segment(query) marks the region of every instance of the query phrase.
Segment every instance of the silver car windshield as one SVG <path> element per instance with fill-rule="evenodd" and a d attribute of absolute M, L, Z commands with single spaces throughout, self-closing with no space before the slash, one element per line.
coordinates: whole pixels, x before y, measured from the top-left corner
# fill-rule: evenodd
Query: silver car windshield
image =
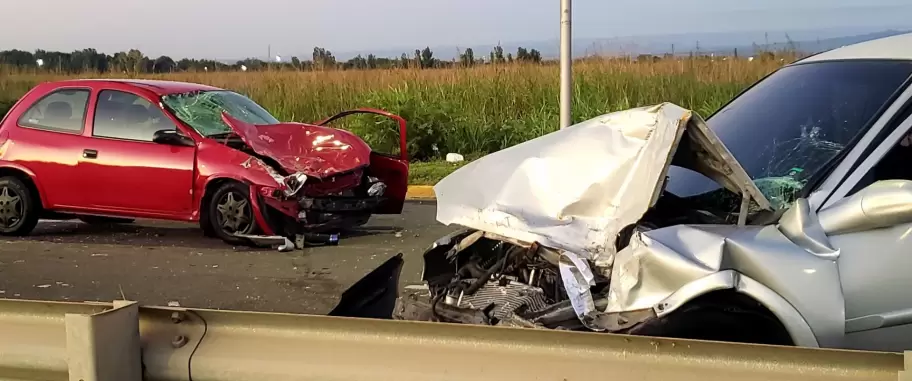
<path fill-rule="evenodd" d="M 878 112 L 906 82 L 912 73 L 912 61 L 863 61 L 859 60 L 799 64 L 782 68 L 743 93 L 707 120 L 707 124 L 719 137 L 774 206 L 780 208 L 791 204 L 810 178 L 839 153 L 878 116 Z M 728 197 L 715 182 L 697 173 L 678 167 L 672 167 L 669 172 L 667 191 L 678 197 L 707 200 L 717 206 L 709 209 L 727 211 L 737 209 L 737 197 Z"/>
<path fill-rule="evenodd" d="M 229 133 L 233 130 L 222 121 L 221 113 L 226 112 L 233 117 L 248 123 L 260 125 L 280 123 L 279 121 L 266 110 L 250 99 L 238 93 L 222 90 L 215 91 L 199 91 L 167 95 L 162 97 L 162 102 L 172 110 L 176 117 L 204 136 L 214 136 Z"/>

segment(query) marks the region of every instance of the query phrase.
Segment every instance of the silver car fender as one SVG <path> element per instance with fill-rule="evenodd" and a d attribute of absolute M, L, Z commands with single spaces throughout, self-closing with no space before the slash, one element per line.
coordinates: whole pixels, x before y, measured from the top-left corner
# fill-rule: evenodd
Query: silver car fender
<path fill-rule="evenodd" d="M 694 299 L 715 291 L 726 290 L 733 290 L 752 298 L 771 311 L 776 318 L 784 325 L 796 346 L 818 348 L 819 344 L 810 326 L 801 314 L 787 301 L 781 296 L 761 283 L 734 270 L 723 270 L 688 283 L 657 304 L 654 308 L 656 315 L 660 317 L 670 314 Z"/>

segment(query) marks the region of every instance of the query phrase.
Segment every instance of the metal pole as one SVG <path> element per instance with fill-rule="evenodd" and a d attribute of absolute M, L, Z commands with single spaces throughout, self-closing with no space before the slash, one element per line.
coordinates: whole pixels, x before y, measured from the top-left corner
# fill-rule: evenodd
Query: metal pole
<path fill-rule="evenodd" d="M 572 61 L 571 38 L 571 0 L 560 0 L 561 10 L 560 51 L 560 128 L 565 128 L 571 125 L 572 85 Z"/>

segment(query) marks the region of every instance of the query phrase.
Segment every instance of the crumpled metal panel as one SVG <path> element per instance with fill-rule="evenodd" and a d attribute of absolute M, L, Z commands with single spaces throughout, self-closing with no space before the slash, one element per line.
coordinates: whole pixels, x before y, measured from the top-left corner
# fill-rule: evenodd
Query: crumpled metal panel
<path fill-rule="evenodd" d="M 369 165 L 371 149 L 363 140 L 350 132 L 333 128 L 297 123 L 285 123 L 273 125 L 261 126 L 250 124 L 223 113 L 223 119 L 241 139 L 257 153 L 275 160 L 284 168 L 291 173 L 299 172 L 311 177 L 322 179 L 341 173 L 352 171 Z"/>
<path fill-rule="evenodd" d="M 605 312 L 621 312 L 654 307 L 663 303 L 677 291 L 709 275 L 727 270 L 733 270 L 750 278 L 771 289 L 793 306 L 813 331 L 821 347 L 839 347 L 844 337 L 845 307 L 836 261 L 831 257 L 816 254 L 797 244 L 781 232 L 779 226 L 678 225 L 635 234 L 629 246 L 617 253 L 611 273 L 608 307 Z M 672 306 L 662 312 L 667 313 L 676 306 Z"/>
<path fill-rule="evenodd" d="M 690 111 L 670 103 L 637 108 L 604 115 L 486 156 L 461 168 L 434 186 L 438 201 L 437 220 L 447 225 L 455 224 L 571 252 L 590 260 L 609 261 L 615 250 L 614 242 L 621 229 L 638 221 L 659 196 L 669 164 L 691 168 L 716 180 L 738 195 L 748 194 L 762 208 L 769 208 L 769 203 L 740 166 L 704 123 Z M 677 147 L 685 138 L 687 150 L 676 154 Z M 598 258 L 604 254 L 609 258 Z"/>

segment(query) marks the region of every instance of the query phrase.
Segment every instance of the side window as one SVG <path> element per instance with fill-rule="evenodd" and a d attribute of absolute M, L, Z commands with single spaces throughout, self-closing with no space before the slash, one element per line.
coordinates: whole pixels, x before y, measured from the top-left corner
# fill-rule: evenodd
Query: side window
<path fill-rule="evenodd" d="M 847 195 L 849 196 L 878 181 L 885 180 L 912 180 L 912 144 L 912 131 L 907 131 L 905 135 L 884 155 L 861 179 Z"/>
<path fill-rule="evenodd" d="M 93 136 L 120 139 L 151 142 L 156 131 L 166 129 L 177 129 L 173 123 L 158 106 L 137 95 L 121 91 L 111 90 L 104 90 L 99 93 L 95 113 L 93 125 Z"/>
<path fill-rule="evenodd" d="M 55 91 L 36 102 L 22 114 L 17 123 L 22 126 L 45 130 L 78 133 L 82 131 L 85 123 L 85 115 L 90 91 L 86 89 L 64 89 Z"/>

